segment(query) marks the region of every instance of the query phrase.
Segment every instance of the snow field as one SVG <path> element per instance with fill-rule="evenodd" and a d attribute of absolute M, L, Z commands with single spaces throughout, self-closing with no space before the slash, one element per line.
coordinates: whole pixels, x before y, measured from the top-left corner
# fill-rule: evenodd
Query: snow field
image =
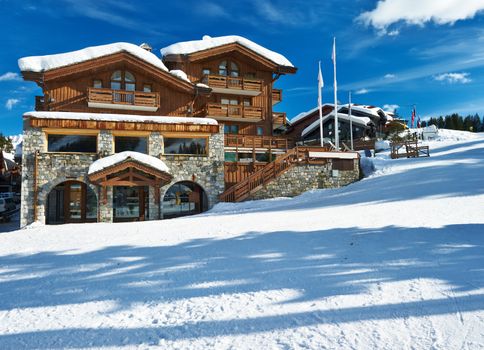
<path fill-rule="evenodd" d="M 236 204 L 225 203 L 202 215 L 156 222 L 49 226 L 34 225 L 24 230 L 0 234 L 0 349 L 7 349 L 120 349 L 475 349 L 484 348 L 484 215 L 481 209 L 484 204 L 484 135 L 460 134 L 440 130 L 441 140 L 429 142 L 431 158 L 390 160 L 385 153 L 373 160 L 377 172 L 359 182 L 340 189 L 311 191 L 292 199 L 282 198 Z"/>

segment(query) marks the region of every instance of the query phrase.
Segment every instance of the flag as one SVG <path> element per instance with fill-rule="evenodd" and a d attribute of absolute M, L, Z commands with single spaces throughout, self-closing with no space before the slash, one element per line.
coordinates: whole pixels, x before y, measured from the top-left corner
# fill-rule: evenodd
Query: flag
<path fill-rule="evenodd" d="M 324 86 L 324 82 L 321 69 L 321 62 L 319 61 L 318 82 L 318 105 L 319 111 L 320 131 L 320 143 L 323 148 L 324 145 L 323 133 L 322 112 L 322 89 Z"/>
<path fill-rule="evenodd" d="M 324 86 L 324 82 L 321 69 L 321 63 L 319 60 L 319 64 L 318 81 L 318 92 L 319 90 L 318 104 L 322 104 L 321 95 L 321 90 Z"/>
<path fill-rule="evenodd" d="M 418 116 L 417 121 L 417 128 L 420 128 L 421 126 L 421 121 L 420 116 Z"/>
<path fill-rule="evenodd" d="M 412 111 L 411 120 L 411 128 L 415 127 L 414 126 L 414 124 L 416 113 L 415 106 Z"/>

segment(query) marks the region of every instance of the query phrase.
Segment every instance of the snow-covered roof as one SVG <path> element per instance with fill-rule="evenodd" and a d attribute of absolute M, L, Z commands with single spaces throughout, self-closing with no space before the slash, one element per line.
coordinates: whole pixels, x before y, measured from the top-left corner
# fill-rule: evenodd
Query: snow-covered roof
<path fill-rule="evenodd" d="M 183 71 L 181 70 L 177 70 L 177 69 L 175 70 L 170 70 L 169 73 L 187 82 L 191 83 L 191 82 L 188 78 L 187 74 Z"/>
<path fill-rule="evenodd" d="M 163 161 L 155 157 L 145 154 L 137 152 L 129 151 L 125 151 L 120 153 L 119 153 L 106 157 L 97 160 L 90 165 L 88 172 L 89 175 L 123 162 L 127 160 L 131 159 L 155 169 L 164 172 L 169 172 L 169 169 Z"/>
<path fill-rule="evenodd" d="M 357 124 L 363 126 L 367 126 L 370 122 L 371 124 L 371 119 L 366 117 L 363 117 L 351 116 L 351 118 L 352 123 Z M 319 124 L 320 122 L 318 118 L 316 121 L 315 121 L 303 130 L 301 134 L 303 136 L 313 131 L 314 129 L 319 128 Z M 350 116 L 347 114 L 342 113 L 338 113 L 338 119 L 341 120 L 349 121 L 350 120 Z M 324 123 L 328 118 L 332 118 L 334 115 L 334 113 L 328 113 L 322 118 L 323 122 Z"/>
<path fill-rule="evenodd" d="M 42 56 L 33 56 L 21 58 L 18 60 L 18 64 L 21 71 L 42 72 L 66 66 L 121 52 L 127 52 L 143 60 L 164 71 L 169 71 L 158 56 L 134 44 L 122 42 L 110 44 L 90 47 L 75 51 L 65 53 Z"/>
<path fill-rule="evenodd" d="M 282 55 L 261 46 L 243 37 L 234 35 L 217 37 L 212 38 L 212 37 L 206 35 L 200 40 L 181 42 L 173 44 L 161 49 L 160 51 L 163 56 L 171 55 L 188 54 L 213 48 L 233 43 L 237 43 L 253 51 L 271 61 L 281 66 L 294 67 L 290 61 Z"/>
<path fill-rule="evenodd" d="M 209 125 L 218 125 L 218 123 L 215 119 L 209 118 L 184 117 L 162 116 L 144 116 L 138 115 L 116 114 L 87 113 L 77 112 L 40 112 L 37 111 L 31 112 L 24 113 L 23 117 L 32 117 L 42 119 L 59 119 L 82 120 L 103 121 L 126 122 L 153 123 L 162 124 L 186 124 Z"/>
<path fill-rule="evenodd" d="M 300 113 L 294 117 L 290 120 L 290 123 L 293 124 L 301 120 L 317 111 L 319 108 L 318 106 L 308 111 Z M 322 107 L 323 108 L 326 106 L 328 106 L 334 109 L 334 104 L 323 104 Z"/>

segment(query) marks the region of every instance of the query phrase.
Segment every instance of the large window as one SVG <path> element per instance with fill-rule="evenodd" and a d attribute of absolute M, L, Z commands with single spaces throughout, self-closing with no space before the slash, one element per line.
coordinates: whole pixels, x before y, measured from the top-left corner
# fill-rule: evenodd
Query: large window
<path fill-rule="evenodd" d="M 239 75 L 239 69 L 238 65 L 234 62 L 228 61 L 221 61 L 219 65 L 219 75 L 226 76 L 234 77 L 238 77 Z"/>
<path fill-rule="evenodd" d="M 147 144 L 147 137 L 133 137 L 115 136 L 115 153 L 119 153 L 125 151 L 133 151 L 146 154 L 148 153 Z"/>
<path fill-rule="evenodd" d="M 195 155 L 207 155 L 207 138 L 164 138 L 164 154 Z"/>
<path fill-rule="evenodd" d="M 208 201 L 204 190 L 195 183 L 184 181 L 185 182 L 180 182 L 173 185 L 168 189 L 163 199 L 163 214 L 164 218 L 170 218 L 196 214 L 208 210 Z"/>
<path fill-rule="evenodd" d="M 116 90 L 136 91 L 135 90 L 135 78 L 133 74 L 128 71 L 122 71 L 118 70 L 113 73 L 111 77 L 111 89 Z"/>
<path fill-rule="evenodd" d="M 232 124 L 232 125 L 225 124 L 224 127 L 224 133 L 227 134 L 238 134 L 239 132 L 239 125 Z"/>
<path fill-rule="evenodd" d="M 48 152 L 70 152 L 93 153 L 97 153 L 97 136 L 83 135 L 62 135 L 48 134 Z"/>

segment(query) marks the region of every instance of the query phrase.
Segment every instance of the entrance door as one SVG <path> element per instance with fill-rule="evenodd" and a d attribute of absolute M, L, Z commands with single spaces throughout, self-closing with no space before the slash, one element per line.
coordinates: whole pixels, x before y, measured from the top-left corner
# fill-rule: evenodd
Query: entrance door
<path fill-rule="evenodd" d="M 79 223 L 84 222 L 92 222 L 96 221 L 97 215 L 97 200 L 93 191 L 87 188 L 86 184 L 75 181 L 67 181 L 56 186 L 49 194 L 47 198 L 46 219 L 47 224 Z"/>
<path fill-rule="evenodd" d="M 133 221 L 145 221 L 148 217 L 148 187 L 139 187 L 115 186 L 114 189 L 113 203 L 114 221 L 118 222 Z"/>

